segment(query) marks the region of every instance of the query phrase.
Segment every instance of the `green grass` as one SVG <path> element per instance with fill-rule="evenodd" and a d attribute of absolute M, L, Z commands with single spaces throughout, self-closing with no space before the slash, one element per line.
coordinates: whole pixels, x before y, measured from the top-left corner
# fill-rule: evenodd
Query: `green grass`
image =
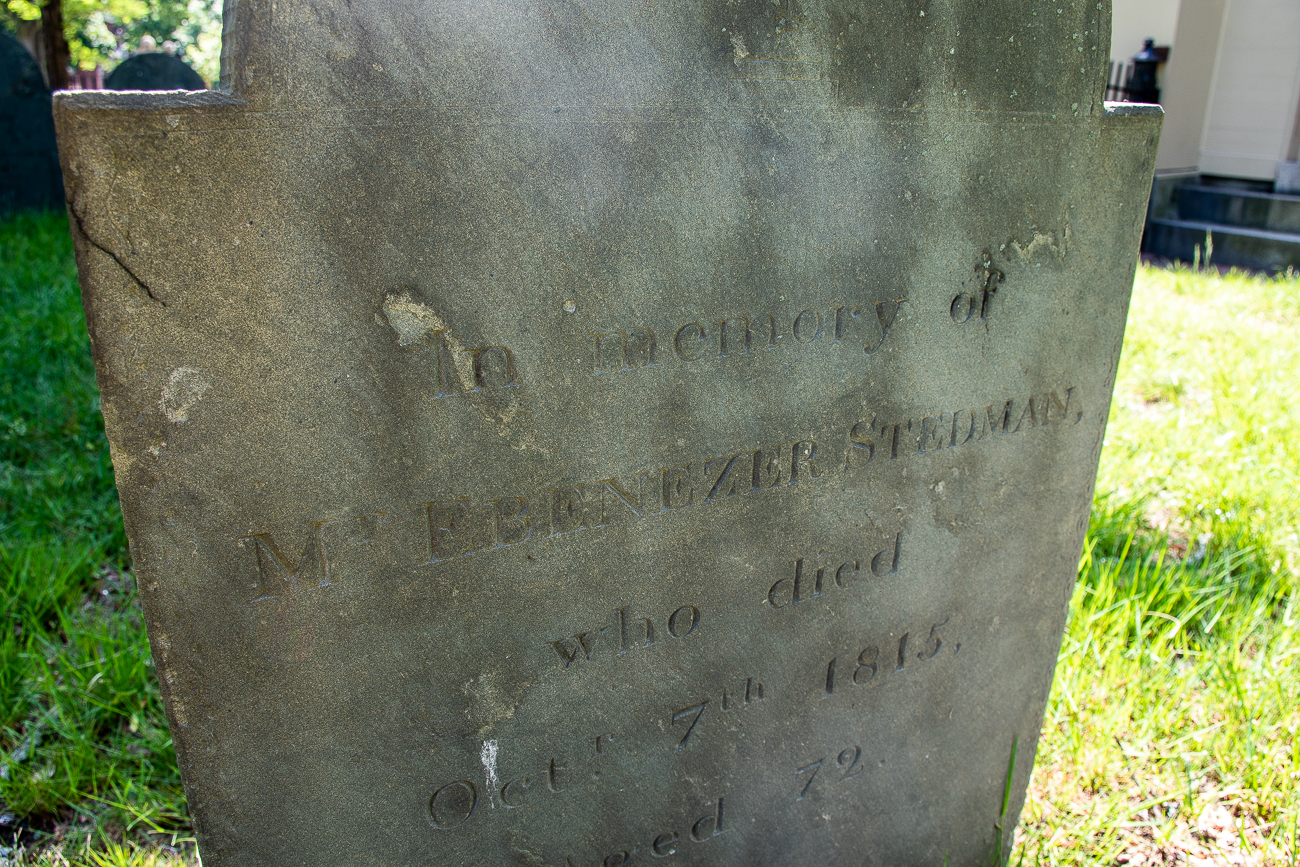
<path fill-rule="evenodd" d="M 127 553 L 105 440 L 65 216 L 28 214 L 0 221 L 0 448 L 0 599 L 4 617 L 0 636 L 0 839 L 57 839 L 74 850 L 92 840 L 146 839 L 148 834 L 188 833 L 183 795 L 144 632 L 126 566 Z"/>
<path fill-rule="evenodd" d="M 1300 485 L 1300 280 L 1145 268 L 1139 271 L 1085 553 L 1014 860 L 1050 864 L 1176 863 L 1296 864 L 1300 765 Z"/>
<path fill-rule="evenodd" d="M 1300 473 L 1300 281 L 1142 268 L 1139 273 L 1087 546 L 1027 803 L 1009 864 L 1297 864 L 1300 814 Z M 65 220 L 61 215 L 26 215 L 0 222 L 0 567 L 6 620 L 0 638 L 0 846 L 23 825 L 18 851 L 0 851 L 0 862 L 77 867 L 175 867 L 193 862 L 184 801 L 134 594 L 100 418 Z"/>

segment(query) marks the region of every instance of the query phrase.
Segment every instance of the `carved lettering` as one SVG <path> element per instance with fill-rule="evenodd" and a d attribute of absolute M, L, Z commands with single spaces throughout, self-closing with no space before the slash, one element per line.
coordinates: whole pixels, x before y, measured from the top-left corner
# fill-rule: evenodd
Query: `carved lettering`
<path fill-rule="evenodd" d="M 577 659 L 579 652 L 583 653 L 583 658 L 590 661 L 597 641 L 608 629 L 606 625 L 594 630 L 574 634 L 571 639 L 562 639 L 549 642 L 559 656 L 564 668 L 568 669 Z"/>
<path fill-rule="evenodd" d="M 256 553 L 259 582 L 251 603 L 277 597 L 287 591 L 325 587 L 337 582 L 332 580 L 329 556 L 323 530 L 339 521 L 323 521 L 313 523 L 304 548 L 296 564 L 282 553 L 269 533 L 258 533 L 242 538 L 240 543 L 252 543 Z"/>
<path fill-rule="evenodd" d="M 832 308 L 834 315 L 834 331 L 830 342 L 834 344 L 846 339 L 844 331 L 845 327 L 845 312 L 846 308 L 842 306 Z M 860 309 L 855 306 L 848 309 L 848 316 L 850 320 L 856 319 L 860 317 L 861 313 Z"/>
<path fill-rule="evenodd" d="M 527 516 L 528 508 L 527 503 L 520 497 L 507 497 L 492 502 L 496 509 L 496 544 L 493 548 L 501 548 L 526 542 L 532 535 L 531 521 Z"/>
<path fill-rule="evenodd" d="M 649 647 L 655 644 L 653 621 L 649 617 L 645 617 L 629 620 L 628 607 L 624 606 L 616 611 L 619 617 L 620 629 L 620 644 L 619 655 L 626 654 L 635 648 L 629 643 L 630 623 L 634 622 L 640 624 L 644 631 L 644 641 L 638 646 L 642 648 Z"/>
<path fill-rule="evenodd" d="M 772 489 L 780 484 L 780 449 L 758 449 L 753 454 L 753 467 L 751 491 L 758 491 Z"/>
<path fill-rule="evenodd" d="M 716 813 L 707 814 L 692 825 L 691 832 L 691 839 L 696 842 L 703 842 L 724 833 L 724 799 L 720 797 L 716 805 Z"/>
<path fill-rule="evenodd" d="M 899 309 L 907 299 L 895 299 L 876 303 L 874 307 L 881 330 L 880 338 L 874 343 L 866 343 L 863 347 L 866 354 L 871 355 L 880 349 L 895 323 Z"/>
<path fill-rule="evenodd" d="M 663 332 L 673 334 L 672 351 L 666 360 L 676 358 L 688 363 L 697 363 L 707 358 L 726 359 L 755 354 L 760 350 L 780 349 L 783 337 L 793 336 L 795 346 L 835 345 L 849 339 L 850 331 L 861 331 L 860 324 L 870 322 L 872 317 L 863 318 L 863 307 L 841 304 L 829 307 L 828 315 L 818 308 L 806 307 L 794 314 L 740 313 L 712 319 L 709 327 L 701 320 L 678 325 Z M 593 356 L 589 376 L 658 367 L 662 363 L 657 355 L 654 331 L 644 326 L 593 333 Z M 866 306 L 865 311 L 875 313 L 872 334 L 863 345 L 866 355 L 875 355 L 895 325 L 900 307 L 907 300 L 899 297 Z"/>
<path fill-rule="evenodd" d="M 675 854 L 677 850 L 676 844 L 680 838 L 680 835 L 674 831 L 658 835 L 654 840 L 652 844 L 652 854 L 657 857 L 664 857 Z"/>
<path fill-rule="evenodd" d="M 1010 399 L 1001 405 L 991 404 L 985 407 L 985 418 L 987 425 L 987 434 L 981 434 L 980 439 L 984 438 L 985 435 L 1002 434 L 1006 433 L 1013 407 L 1014 401 Z"/>
<path fill-rule="evenodd" d="M 822 334 L 823 319 L 821 313 L 815 309 L 809 308 L 800 312 L 795 318 L 792 330 L 796 342 L 800 344 L 809 344 L 820 338 Z M 842 308 L 834 308 L 837 314 Z"/>
<path fill-rule="evenodd" d="M 513 355 L 508 348 L 501 346 L 491 346 L 478 349 L 470 350 L 474 380 L 474 392 L 490 388 L 507 388 L 521 385 L 517 377 Z"/>
<path fill-rule="evenodd" d="M 553 793 L 560 793 L 562 790 L 559 780 L 559 772 L 568 769 L 565 765 L 557 763 L 553 757 L 550 761 L 548 769 L 548 788 Z"/>
<path fill-rule="evenodd" d="M 794 560 L 792 576 L 779 578 L 768 588 L 767 603 L 773 609 L 779 609 L 820 598 L 830 590 L 831 582 L 825 582 L 825 574 L 831 564 L 805 567 L 804 557 Z M 901 556 L 901 532 L 896 534 L 888 545 L 877 552 L 868 560 L 870 571 L 875 577 L 884 577 L 898 573 Z M 846 590 L 855 584 L 861 568 L 861 559 L 840 561 L 833 574 L 833 586 Z"/>
<path fill-rule="evenodd" d="M 1047 404 L 1044 414 L 1045 424 L 1054 421 L 1060 421 L 1069 420 L 1071 424 L 1076 424 L 1082 420 L 1083 412 L 1077 410 L 1074 416 L 1070 418 L 1070 404 L 1074 396 L 1075 388 L 1071 387 L 1065 389 L 1065 400 L 1063 401 L 1058 397 L 1055 391 L 1049 391 L 1047 398 Z M 1059 413 L 1057 418 L 1053 419 L 1053 408 Z"/>
<path fill-rule="evenodd" d="M 897 648 L 892 668 L 885 663 L 882 667 L 881 644 L 872 644 L 862 648 L 856 656 L 856 664 L 849 679 L 853 686 L 863 686 L 876 682 L 887 673 L 891 675 L 905 673 L 908 661 L 913 658 L 925 662 L 933 661 L 948 644 L 945 639 L 946 633 L 940 634 L 951 622 L 951 616 L 938 623 L 931 622 L 928 626 L 928 634 L 922 649 L 915 652 L 909 651 L 910 631 L 904 631 L 893 644 Z M 843 683 L 837 679 L 838 657 L 832 657 L 825 668 L 824 680 L 819 685 L 822 700 L 835 697 Z M 952 647 L 953 655 L 960 651 L 961 643 L 955 643 Z"/>
<path fill-rule="evenodd" d="M 434 332 L 434 353 L 437 388 L 434 398 L 438 399 L 459 394 L 478 392 L 491 389 L 511 388 L 523 385 L 518 373 L 513 353 L 508 347 L 498 345 L 466 349 L 455 349 L 448 337 L 452 329 L 439 329 Z"/>
<path fill-rule="evenodd" d="M 719 325 L 719 344 L 717 358 L 726 357 L 737 351 L 734 323 L 740 323 L 742 339 L 739 348 L 740 353 L 754 353 L 754 323 L 766 318 L 768 327 L 768 337 L 765 349 L 776 349 L 777 329 L 774 318 L 768 314 L 751 320 L 744 316 L 735 316 L 728 319 L 715 320 Z"/>
<path fill-rule="evenodd" d="M 673 511 L 778 490 L 788 485 L 821 483 L 831 457 L 824 443 L 810 437 L 793 443 L 745 449 L 729 448 L 725 453 L 622 476 L 580 481 L 523 493 L 499 492 L 495 497 L 476 502 L 464 496 L 414 504 L 414 514 L 394 531 L 389 513 L 376 512 L 314 523 L 298 557 L 288 556 L 269 532 L 257 532 L 238 538 L 239 545 L 254 552 L 247 563 L 257 568 L 256 586 L 249 577 L 250 603 L 276 597 L 289 590 L 327 587 L 344 580 L 336 573 L 345 560 L 335 550 L 348 539 L 353 548 L 377 551 L 381 534 L 409 545 L 412 540 L 423 547 L 415 566 L 434 566 L 461 557 L 632 522 Z M 978 442 L 1005 441 L 1009 435 L 1030 435 L 1045 428 L 1080 424 L 1084 414 L 1076 387 L 1069 387 L 986 404 L 892 420 L 871 412 L 851 425 L 843 435 L 843 472 L 862 472 L 864 468 L 921 457 Z M 768 602 L 776 609 L 793 602 L 792 581 L 772 586 Z"/>
<path fill-rule="evenodd" d="M 871 463 L 878 453 L 887 451 L 890 462 L 916 455 L 925 455 L 1009 434 L 1022 433 L 1064 422 L 1078 424 L 1084 413 L 1077 407 L 1076 388 L 1064 388 L 1064 398 L 1056 391 L 1029 395 L 1023 399 L 1011 398 L 982 406 L 960 408 L 924 416 L 918 419 L 884 420 L 877 414 L 870 414 L 853 424 L 848 432 L 844 458 L 844 471 L 859 470 Z"/>
<path fill-rule="evenodd" d="M 662 511 L 680 508 L 688 507 L 694 504 L 694 484 L 692 476 L 692 465 L 688 464 L 674 467 L 669 467 L 662 470 Z"/>
<path fill-rule="evenodd" d="M 701 612 L 695 605 L 686 605 L 673 611 L 668 620 L 668 630 L 670 635 L 675 638 L 684 638 L 693 633 L 700 623 Z M 690 620 L 683 626 L 682 619 L 684 613 Z"/>
<path fill-rule="evenodd" d="M 656 340 L 654 333 L 648 329 L 639 328 L 628 332 L 617 331 L 592 335 L 595 341 L 595 358 L 592 371 L 590 375 L 594 376 L 615 371 L 621 371 L 654 366 L 658 366 Z"/>
<path fill-rule="evenodd" d="M 917 450 L 919 454 L 938 450 L 943 447 L 946 432 L 942 424 L 943 415 L 939 416 L 930 416 L 923 418 L 921 422 Z"/>
<path fill-rule="evenodd" d="M 874 430 L 875 418 L 874 413 L 870 418 L 857 422 L 851 429 L 849 435 L 849 449 L 846 459 L 846 466 L 850 469 L 857 469 L 863 467 L 872 460 L 875 452 L 875 443 L 872 438 Z"/>
<path fill-rule="evenodd" d="M 689 323 L 679 328 L 674 338 L 674 349 L 678 357 L 687 362 L 695 362 L 701 360 L 707 353 L 707 349 L 703 346 L 705 339 L 705 329 L 700 323 Z"/>
<path fill-rule="evenodd" d="M 528 777 L 523 778 L 509 781 L 500 789 L 499 798 L 504 807 L 511 809 L 523 806 L 523 797 L 532 784 Z M 517 796 L 511 793 L 517 792 Z"/>
<path fill-rule="evenodd" d="M 467 498 L 453 500 L 419 504 L 418 508 L 423 510 L 427 520 L 428 544 L 429 557 L 421 566 L 470 554 L 474 552 L 473 541 L 465 525 L 468 515 Z"/>
<path fill-rule="evenodd" d="M 859 765 L 862 755 L 862 748 L 857 745 L 843 749 L 836 757 L 835 764 L 842 772 L 830 785 L 836 785 L 857 778 L 865 769 Z M 826 761 L 826 756 L 796 769 L 795 772 L 796 780 L 806 774 L 795 798 L 796 802 L 805 800 L 809 796 L 809 792 L 817 778 L 818 772 Z"/>
<path fill-rule="evenodd" d="M 817 470 L 816 462 L 817 448 L 816 443 L 810 440 L 803 440 L 792 445 L 791 470 L 788 484 L 793 484 L 801 480 L 801 471 L 803 480 L 816 479 L 822 474 Z"/>
<path fill-rule="evenodd" d="M 950 316 L 956 324 L 964 324 L 970 321 L 977 308 L 975 300 L 969 293 L 963 292 L 957 295 L 950 304 Z"/>
<path fill-rule="evenodd" d="M 478 804 L 478 793 L 473 783 L 467 780 L 457 780 L 438 789 L 431 797 L 428 806 L 429 819 L 434 828 L 441 830 L 448 830 L 458 827 L 468 821 L 476 812 Z"/>
<path fill-rule="evenodd" d="M 611 655 L 617 657 L 639 650 L 645 650 L 661 644 L 659 624 L 666 624 L 667 635 L 673 639 L 680 640 L 692 635 L 700 625 L 701 611 L 697 606 L 687 604 L 677 608 L 656 624 L 654 617 L 633 614 L 631 606 L 623 606 L 612 610 L 617 617 L 617 645 L 611 644 Z M 570 637 L 546 642 L 558 656 L 562 666 L 566 670 L 579 660 L 590 661 L 597 648 L 599 640 L 611 627 L 603 625 L 575 633 Z"/>
<path fill-rule="evenodd" d="M 891 558 L 887 550 L 883 550 L 875 554 L 871 561 L 870 569 L 873 575 L 880 577 L 897 573 L 901 554 L 901 532 L 895 536 Z"/>
<path fill-rule="evenodd" d="M 675 748 L 679 752 L 685 749 L 695 728 L 711 700 L 706 699 L 700 703 L 678 710 L 672 714 L 672 725 L 676 726 L 681 721 L 685 727 L 685 732 Z"/>
<path fill-rule="evenodd" d="M 712 473 L 715 467 L 721 467 L 705 501 L 708 502 L 720 497 L 730 497 L 747 492 L 747 487 L 741 487 L 742 483 L 748 487 L 750 480 L 744 478 L 745 473 L 750 467 L 749 452 L 726 457 L 717 458 L 705 464 L 706 476 Z"/>
<path fill-rule="evenodd" d="M 582 488 L 576 486 L 570 486 L 547 491 L 551 496 L 551 537 L 573 532 L 587 528 L 587 521 Z"/>
<path fill-rule="evenodd" d="M 693 741 L 693 736 L 713 698 L 707 698 L 692 705 L 678 709 L 671 714 L 669 727 L 683 732 L 675 747 L 675 752 L 683 752 Z M 735 694 L 724 688 L 719 704 L 722 712 L 729 712 L 749 707 L 764 700 L 765 692 L 763 684 L 747 676 L 743 691 Z"/>
<path fill-rule="evenodd" d="M 654 473 L 643 473 L 635 476 L 637 495 L 633 495 L 614 478 L 605 479 L 595 483 L 600 488 L 601 514 L 597 526 L 605 526 L 612 522 L 607 520 L 609 499 L 611 497 L 630 511 L 637 518 L 642 517 L 647 506 L 643 506 L 644 498 L 644 481 Z"/>
<path fill-rule="evenodd" d="M 686 820 L 684 833 L 675 829 L 656 834 L 645 849 L 640 845 L 616 849 L 603 857 L 599 862 L 604 867 L 626 867 L 634 854 L 648 850 L 653 859 L 666 858 L 682 852 L 680 846 L 687 837 L 695 844 L 705 844 L 730 830 L 725 809 L 725 797 L 719 797 L 716 802 L 704 802 L 705 812 L 693 821 Z M 565 858 L 565 867 L 574 867 L 583 860 L 570 856 Z"/>
<path fill-rule="evenodd" d="M 508 811 L 525 807 L 537 799 L 533 792 L 548 791 L 553 796 L 562 796 L 575 790 L 570 782 L 581 783 L 584 778 L 580 777 L 575 780 L 567 775 L 569 768 L 565 760 L 553 757 L 539 769 L 540 773 L 537 777 L 526 775 L 512 778 L 499 786 L 493 781 L 495 777 L 489 771 L 488 794 L 495 793 L 502 806 Z M 433 793 L 426 805 L 428 821 L 438 830 L 449 830 L 460 828 L 477 815 L 480 798 L 478 787 L 468 779 L 459 779 L 442 786 Z M 595 746 L 590 779 L 599 780 L 601 776 L 600 761 L 608 755 L 608 748 L 615 740 L 615 734 L 606 733 L 591 739 Z M 489 803 L 495 807 L 495 801 L 489 797 Z M 545 788 L 540 784 L 544 774 Z"/>

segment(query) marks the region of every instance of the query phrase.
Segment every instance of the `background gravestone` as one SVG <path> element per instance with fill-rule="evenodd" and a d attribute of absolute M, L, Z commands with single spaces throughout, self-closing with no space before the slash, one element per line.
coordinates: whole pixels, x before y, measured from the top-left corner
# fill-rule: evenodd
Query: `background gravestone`
<path fill-rule="evenodd" d="M 0 142 L 4 142 L 0 160 L 0 214 L 19 208 L 50 208 L 63 204 L 63 195 L 51 106 L 51 94 L 32 55 L 19 41 L 0 32 Z"/>
<path fill-rule="evenodd" d="M 240 0 L 227 4 L 222 93 L 64 95 L 57 109 L 78 257 L 117 479 L 150 635 L 205 865 L 262 865 L 979 864 L 1009 840 L 1023 799 L 1088 517 L 1160 123 L 1158 107 L 1103 106 L 1110 9 L 1094 0 L 1003 0 L 432 3 Z"/>
<path fill-rule="evenodd" d="M 151 52 L 134 55 L 121 63 L 104 79 L 104 89 L 119 91 L 132 90 L 202 90 L 207 87 L 200 75 L 182 60 L 172 55 Z"/>

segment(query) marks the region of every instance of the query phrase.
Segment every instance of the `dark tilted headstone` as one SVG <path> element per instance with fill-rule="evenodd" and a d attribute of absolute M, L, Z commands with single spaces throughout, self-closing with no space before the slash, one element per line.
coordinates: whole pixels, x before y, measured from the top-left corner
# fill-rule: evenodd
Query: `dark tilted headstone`
<path fill-rule="evenodd" d="M 128 58 L 118 65 L 104 80 L 104 89 L 117 91 L 204 90 L 206 85 L 200 75 L 182 60 L 174 56 L 163 53 L 142 53 Z"/>
<path fill-rule="evenodd" d="M 1086 527 L 1160 125 L 1159 108 L 1103 107 L 1110 16 L 1092 0 L 945 0 L 931 4 L 749 0 L 477 3 L 240 0 L 226 36 L 228 94 L 62 94 L 57 114 L 106 422 L 145 613 L 205 865 L 977 865 L 1010 838 L 1022 802 Z"/>
<path fill-rule="evenodd" d="M 0 214 L 23 208 L 50 208 L 62 205 L 63 197 L 51 104 L 51 94 L 33 57 L 21 43 L 7 34 L 0 33 Z"/>

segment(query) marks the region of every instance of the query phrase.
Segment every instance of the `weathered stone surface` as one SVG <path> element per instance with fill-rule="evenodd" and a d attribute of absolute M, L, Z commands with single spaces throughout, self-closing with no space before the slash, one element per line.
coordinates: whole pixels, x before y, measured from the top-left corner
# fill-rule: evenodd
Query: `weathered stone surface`
<path fill-rule="evenodd" d="M 21 43 L 0 31 L 0 141 L 4 150 L 0 157 L 0 214 L 21 208 L 48 208 L 61 206 L 63 198 L 51 105 L 51 94 L 33 57 Z"/>
<path fill-rule="evenodd" d="M 226 92 L 189 95 L 64 94 L 57 110 L 83 285 L 121 497 L 151 638 L 206 865 L 979 864 L 1018 815 L 1071 592 L 1107 413 L 1159 125 L 1158 111 L 1103 107 L 1109 8 L 1091 1 L 581 3 L 243 2 L 227 5 Z M 1001 816 L 1009 756 L 1018 742 L 1008 814 Z"/>
<path fill-rule="evenodd" d="M 106 89 L 119 91 L 136 90 L 203 90 L 206 86 L 202 78 L 187 64 L 177 57 L 163 53 L 150 52 L 136 55 L 123 61 L 106 78 L 104 84 Z"/>

